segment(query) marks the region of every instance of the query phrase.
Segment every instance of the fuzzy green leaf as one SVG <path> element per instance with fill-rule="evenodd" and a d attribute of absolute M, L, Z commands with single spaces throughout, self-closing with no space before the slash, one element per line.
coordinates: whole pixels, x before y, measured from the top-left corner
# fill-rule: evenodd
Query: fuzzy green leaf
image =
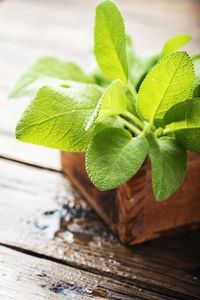
<path fill-rule="evenodd" d="M 106 116 L 115 115 L 126 113 L 127 108 L 129 103 L 131 100 L 126 95 L 123 90 L 124 85 L 123 84 L 120 80 L 115 80 L 107 87 L 99 101 L 99 102 L 87 125 L 86 130 L 94 123 L 96 119 L 99 119 Z"/>
<path fill-rule="evenodd" d="M 24 96 L 32 94 L 39 88 L 44 85 L 48 85 L 48 84 L 52 85 L 55 82 L 59 82 L 55 79 L 66 80 L 71 80 L 81 82 L 89 83 L 93 83 L 93 79 L 83 72 L 79 66 L 71 62 L 63 62 L 56 58 L 47 56 L 48 57 L 41 57 L 19 78 L 9 96 L 13 98 L 18 97 Z M 37 82 L 37 84 L 33 83 Z"/>
<path fill-rule="evenodd" d="M 95 123 L 93 127 L 86 132 L 85 129 L 91 115 L 94 111 L 102 93 L 101 89 L 94 85 L 83 84 L 79 84 L 72 88 L 57 88 L 56 90 L 49 87 L 42 87 L 38 92 L 35 98 L 25 111 L 21 119 L 17 125 L 16 132 L 16 137 L 20 140 L 24 142 L 32 143 L 62 150 L 76 152 L 85 151 L 93 135 L 107 126 L 113 126 L 113 119 L 108 119 Z"/>
<path fill-rule="evenodd" d="M 177 104 L 170 109 L 166 114 L 164 120 L 167 127 L 175 131 L 175 135 L 177 140 L 183 144 L 186 149 L 195 152 L 200 153 L 200 98 L 196 98 Z"/>
<path fill-rule="evenodd" d="M 187 34 L 181 34 L 174 36 L 168 39 L 164 45 L 161 55 L 161 58 L 170 54 L 171 53 L 176 51 L 183 47 L 186 44 L 191 40 L 191 36 Z"/>
<path fill-rule="evenodd" d="M 166 199 L 174 193 L 178 188 L 182 182 L 184 178 L 187 167 L 187 154 L 183 146 L 174 139 L 170 137 L 163 137 L 156 140 L 152 133 L 147 136 L 149 144 L 149 153 L 151 161 L 152 171 L 152 180 L 153 190 L 155 197 L 157 201 L 162 201 Z"/>
<path fill-rule="evenodd" d="M 195 55 L 192 59 L 194 65 L 195 77 L 194 87 L 193 92 L 193 96 L 194 98 L 199 97 L 200 97 L 200 54 L 196 54 L 198 55 Z"/>
<path fill-rule="evenodd" d="M 168 124 L 167 127 L 175 130 L 189 128 L 196 128 L 200 127 L 200 98 L 194 98 L 196 99 L 191 99 L 181 103 L 179 103 L 170 108 L 167 112 L 164 117 L 164 125 Z"/>
<path fill-rule="evenodd" d="M 142 83 L 139 91 L 137 103 L 137 108 L 139 113 L 143 119 L 149 122 L 154 121 L 159 127 L 162 123 L 162 120 L 167 110 L 175 104 L 187 100 L 191 95 L 194 82 L 194 72 L 193 65 L 192 61 L 189 56 L 186 52 L 177 52 L 169 55 L 163 58 L 150 72 Z"/>
<path fill-rule="evenodd" d="M 86 154 L 86 168 L 90 178 L 93 183 L 98 189 L 103 190 L 109 190 L 121 185 L 134 175 L 138 170 L 144 161 L 147 154 L 148 149 L 148 145 L 144 136 L 139 136 L 133 139 L 131 135 L 126 129 L 108 128 L 98 133 L 93 139 L 88 148 Z"/>
<path fill-rule="evenodd" d="M 186 129 L 182 129 L 175 131 L 175 135 L 177 140 L 189 151 L 199 153 L 200 155 L 200 128 L 188 128 Z"/>
<path fill-rule="evenodd" d="M 110 0 L 104 0 L 99 3 L 96 8 L 95 29 L 95 53 L 96 59 L 101 69 L 105 76 L 112 80 L 120 79 L 126 84 L 128 77 L 128 70 L 126 54 L 125 39 L 125 31 L 124 26 L 123 19 L 120 12 L 114 3 Z"/>

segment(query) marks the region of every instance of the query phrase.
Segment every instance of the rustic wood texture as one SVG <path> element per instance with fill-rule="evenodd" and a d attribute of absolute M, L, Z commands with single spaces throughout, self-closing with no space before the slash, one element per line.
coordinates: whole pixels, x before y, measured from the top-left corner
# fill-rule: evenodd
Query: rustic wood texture
<path fill-rule="evenodd" d="M 1 244 L 27 251 L 28 255 L 43 255 L 45 259 L 51 260 L 83 270 L 93 274 L 98 274 L 109 281 L 114 279 L 122 283 L 126 283 L 132 286 L 131 292 L 132 297 L 146 299 L 198 299 L 200 295 L 200 282 L 199 273 L 200 259 L 199 255 L 200 247 L 200 237 L 199 232 L 186 235 L 177 236 L 171 239 L 167 238 L 128 248 L 122 246 L 73 187 L 68 179 L 60 173 L 30 166 L 24 164 L 11 162 L 2 158 L 0 166 L 1 199 L 0 222 L 0 238 Z M 127 298 L 122 289 L 122 300 Z"/>
<path fill-rule="evenodd" d="M 1 267 L 0 282 L 0 299 L 15 299 L 17 300 L 26 299 L 28 294 L 28 299 L 41 300 L 52 299 L 50 300 L 63 299 L 86 299 L 90 298 L 97 299 L 103 299 L 107 298 L 114 299 L 132 299 L 137 294 L 139 299 L 143 294 L 139 288 L 131 285 L 130 283 L 121 282 L 118 280 L 107 278 L 101 275 L 88 273 L 88 272 L 53 261 L 50 261 L 42 257 L 35 256 L 31 256 L 21 252 L 13 250 L 0 246 Z"/>
<path fill-rule="evenodd" d="M 156 202 L 152 189 L 151 174 L 151 166 L 148 158 L 138 172 L 127 182 L 118 188 L 109 191 L 101 192 L 93 186 L 87 174 L 85 167 L 85 158 L 84 153 L 72 153 L 62 152 L 62 165 L 64 171 L 102 218 L 115 233 L 117 233 L 122 243 L 127 245 L 131 245 L 145 241 L 150 239 L 173 234 L 180 231 L 196 229 L 200 227 L 200 188 L 199 182 L 200 174 L 200 155 L 192 153 L 188 153 L 188 169 L 184 181 L 175 194 L 165 201 L 161 202 Z"/>
<path fill-rule="evenodd" d="M 78 0 L 1 0 L 0 5 L 0 154 L 0 224 L 0 299 L 34 299 L 137 299 L 200 299 L 200 235 L 199 231 L 153 241 L 127 248 L 121 245 L 111 232 L 60 171 L 59 151 L 21 143 L 15 140 L 14 133 L 15 125 L 29 99 L 6 100 L 8 93 L 18 76 L 36 57 L 48 54 L 76 62 L 87 69 L 91 59 L 88 49 L 92 42 L 95 0 L 82 1 Z M 133 38 L 136 49 L 141 52 L 161 48 L 165 40 L 172 35 L 184 32 L 192 34 L 193 40 L 185 49 L 192 54 L 199 52 L 200 40 L 199 34 L 200 24 L 200 3 L 196 0 L 175 0 L 171 1 L 153 0 L 116 0 L 125 18 L 127 31 Z"/>

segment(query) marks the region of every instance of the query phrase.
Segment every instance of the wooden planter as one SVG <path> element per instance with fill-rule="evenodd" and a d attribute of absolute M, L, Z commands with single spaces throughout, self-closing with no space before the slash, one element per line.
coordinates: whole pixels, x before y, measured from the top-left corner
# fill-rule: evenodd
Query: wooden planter
<path fill-rule="evenodd" d="M 182 231 L 195 229 L 200 227 L 200 155 L 192 153 L 188 153 L 188 170 L 184 181 L 176 193 L 171 196 L 168 200 L 161 202 L 156 202 L 152 191 L 151 174 L 151 168 L 149 159 L 148 158 L 138 172 L 127 182 L 118 188 L 108 191 L 102 192 L 93 186 L 87 174 L 84 161 L 85 157 L 84 153 L 74 153 L 62 152 L 61 157 L 63 170 L 88 201 L 114 233 L 117 233 L 121 242 L 127 245 L 131 245 L 152 239 Z"/>

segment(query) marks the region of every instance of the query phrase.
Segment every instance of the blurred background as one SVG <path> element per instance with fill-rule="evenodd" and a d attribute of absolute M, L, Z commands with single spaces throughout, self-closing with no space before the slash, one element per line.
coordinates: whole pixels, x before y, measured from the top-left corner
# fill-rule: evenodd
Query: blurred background
<path fill-rule="evenodd" d="M 0 155 L 7 158 L 45 167 L 56 169 L 60 169 L 59 152 L 55 150 L 45 148 L 33 145 L 25 144 L 15 140 L 14 133 L 16 123 L 28 101 L 27 99 L 8 100 L 7 96 L 14 83 L 17 78 L 34 60 L 43 55 L 53 55 L 67 61 L 68 60 L 74 61 L 87 70 L 91 63 L 93 39 L 93 31 L 95 7 L 97 1 L 90 0 L 3 0 L 0 3 Z M 116 0 L 125 20 L 126 31 L 132 38 L 136 50 L 140 53 L 161 49 L 166 39 L 176 34 L 183 33 L 187 33 L 192 35 L 193 39 L 185 48 L 190 54 L 198 53 L 200 49 L 200 0 Z"/>

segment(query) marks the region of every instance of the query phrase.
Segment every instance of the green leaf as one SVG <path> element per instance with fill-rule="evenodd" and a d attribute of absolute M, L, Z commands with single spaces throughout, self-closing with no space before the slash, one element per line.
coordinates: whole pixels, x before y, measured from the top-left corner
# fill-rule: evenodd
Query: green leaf
<path fill-rule="evenodd" d="M 157 54 L 154 54 L 150 55 L 136 56 L 135 59 L 134 64 L 130 67 L 129 68 L 129 76 L 130 80 L 134 86 L 136 90 L 137 91 L 138 91 L 142 82 L 146 76 L 154 66 L 155 66 L 158 61 L 158 56 Z"/>
<path fill-rule="evenodd" d="M 17 126 L 16 131 L 16 137 L 21 141 L 45 146 L 61 150 L 77 152 L 85 151 L 92 137 L 100 130 L 106 127 L 115 126 L 112 121 L 116 121 L 116 118 L 106 119 L 100 121 L 96 123 L 86 133 L 85 128 L 91 115 L 94 111 L 99 100 L 102 94 L 102 90 L 94 85 L 82 84 L 78 83 L 76 87 L 70 88 L 58 88 L 55 90 L 49 87 L 42 87 L 38 92 L 35 98 L 27 108 Z"/>
<path fill-rule="evenodd" d="M 199 153 L 200 155 L 200 128 L 189 128 L 187 129 L 182 129 L 175 131 L 175 135 L 177 140 L 189 151 Z"/>
<path fill-rule="evenodd" d="M 190 151 L 200 153 L 200 97 L 195 99 L 191 99 L 182 103 L 177 104 L 170 109 L 166 114 L 164 118 L 165 123 L 168 128 L 174 130 L 176 139 L 183 144 L 186 149 Z"/>
<path fill-rule="evenodd" d="M 184 178 L 187 167 L 187 154 L 183 146 L 174 139 L 170 137 L 162 137 L 156 140 L 153 134 L 149 134 L 147 137 L 149 144 L 149 155 L 151 160 L 152 172 L 152 180 L 153 190 L 155 197 L 157 201 L 162 201 L 166 199 L 174 193 L 178 188 L 182 182 Z"/>
<path fill-rule="evenodd" d="M 198 55 L 195 55 L 192 59 L 194 65 L 195 79 L 193 92 L 193 96 L 194 98 L 199 97 L 200 97 L 200 54 L 196 54 Z"/>
<path fill-rule="evenodd" d="M 191 36 L 187 34 L 181 34 L 174 36 L 168 39 L 164 45 L 161 55 L 161 58 L 168 55 L 173 52 L 177 51 L 178 50 L 186 44 L 191 40 Z"/>
<path fill-rule="evenodd" d="M 131 38 L 128 34 L 126 37 L 126 48 L 128 65 L 129 75 L 130 80 L 137 91 L 138 91 L 141 83 L 145 77 L 156 63 L 157 63 L 159 59 L 159 55 L 157 54 L 148 54 L 140 56 L 138 56 L 135 52 L 132 43 Z"/>
<path fill-rule="evenodd" d="M 148 145 L 144 136 L 139 136 L 136 138 L 132 138 L 131 134 L 127 130 L 118 128 L 108 128 L 99 132 L 93 139 L 88 148 L 86 152 L 86 168 L 90 178 L 93 183 L 97 188 L 101 190 L 105 190 L 112 189 L 124 183 L 136 173 L 144 161 L 147 154 L 148 149 Z"/>
<path fill-rule="evenodd" d="M 193 128 L 200 127 L 200 98 L 195 98 L 197 99 L 190 99 L 184 102 L 176 104 L 168 110 L 164 117 L 164 122 L 165 126 L 167 123 L 167 127 L 175 130 L 189 128 Z"/>
<path fill-rule="evenodd" d="M 58 81 L 55 79 L 66 80 L 70 80 L 88 83 L 93 83 L 93 80 L 86 74 L 82 71 L 80 67 L 75 64 L 71 62 L 63 62 L 56 58 L 46 56 L 48 57 L 41 57 L 23 74 L 21 76 L 15 85 L 9 96 L 14 98 L 15 97 L 19 97 L 28 95 L 32 94 L 39 88 L 44 85 L 51 84 Z M 38 83 L 34 86 L 35 81 Z"/>
<path fill-rule="evenodd" d="M 128 77 L 128 70 L 126 54 L 125 37 L 125 31 L 124 26 L 123 19 L 120 12 L 116 6 L 112 1 L 108 0 L 104 0 L 99 3 L 96 8 L 95 29 L 95 53 L 96 59 L 101 69 L 105 76 L 112 80 L 121 79 L 126 85 Z"/>
<path fill-rule="evenodd" d="M 127 108 L 128 112 L 130 112 L 135 116 L 140 119 L 142 118 L 138 115 L 138 113 L 136 107 L 136 100 L 135 98 L 128 87 L 124 87 L 124 89 L 123 89 L 126 96 L 127 96 L 128 100 Z"/>
<path fill-rule="evenodd" d="M 111 79 L 110 81 L 102 72 L 98 65 L 97 65 L 95 66 L 94 66 L 92 70 L 91 70 L 89 74 L 90 74 L 90 75 L 93 79 L 95 84 L 99 85 L 100 87 L 105 88 L 111 83 Z"/>
<path fill-rule="evenodd" d="M 131 37 L 128 35 L 126 35 L 126 50 L 127 58 L 128 68 L 130 72 L 130 69 L 129 68 L 133 66 L 135 62 L 135 58 L 136 56 L 133 46 Z"/>
<path fill-rule="evenodd" d="M 159 59 L 159 55 L 157 54 L 149 54 L 147 55 L 139 56 L 138 55 L 137 60 L 134 66 L 131 70 L 130 74 L 130 78 L 132 82 L 136 88 L 137 91 L 139 91 L 140 86 L 142 82 L 154 66 L 158 63 Z"/>
<path fill-rule="evenodd" d="M 94 81 L 94 83 L 100 86 L 101 87 L 106 88 L 111 82 L 111 80 L 106 77 L 101 70 L 98 65 L 96 61 L 95 56 L 92 60 L 92 62 L 89 69 L 88 74 Z"/>
<path fill-rule="evenodd" d="M 86 130 L 94 123 L 96 119 L 99 119 L 106 116 L 113 115 L 117 115 L 121 114 L 126 113 L 127 108 L 129 101 L 131 101 L 125 94 L 123 90 L 124 85 L 123 84 L 120 80 L 115 80 L 107 87 L 99 101 L 99 102 L 87 125 Z"/>
<path fill-rule="evenodd" d="M 150 72 L 142 83 L 139 91 L 137 103 L 137 108 L 139 113 L 143 119 L 149 122 L 154 121 L 159 127 L 162 123 L 162 120 L 167 110 L 175 104 L 187 100 L 191 95 L 194 82 L 194 72 L 193 65 L 192 61 L 189 56 L 186 52 L 177 52 L 169 55 L 163 58 Z"/>

